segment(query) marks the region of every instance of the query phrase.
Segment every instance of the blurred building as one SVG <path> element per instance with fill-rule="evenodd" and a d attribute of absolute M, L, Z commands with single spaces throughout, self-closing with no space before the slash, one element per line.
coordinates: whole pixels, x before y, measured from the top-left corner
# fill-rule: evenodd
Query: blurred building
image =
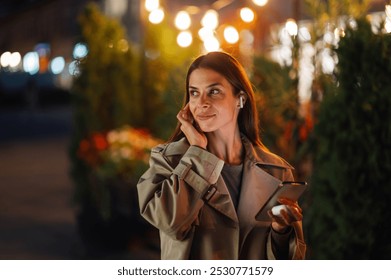
<path fill-rule="evenodd" d="M 140 1 L 114 0 L 2 0 L 0 6 L 0 59 L 0 94 L 26 94 L 26 91 L 34 91 L 41 89 L 69 89 L 71 82 L 71 68 L 75 50 L 80 40 L 78 17 L 88 2 L 96 2 L 108 16 L 120 19 L 127 29 L 129 39 L 136 42 L 140 40 L 139 18 L 140 12 Z M 26 54 L 30 60 L 26 62 Z M 38 63 L 37 68 L 32 65 Z"/>

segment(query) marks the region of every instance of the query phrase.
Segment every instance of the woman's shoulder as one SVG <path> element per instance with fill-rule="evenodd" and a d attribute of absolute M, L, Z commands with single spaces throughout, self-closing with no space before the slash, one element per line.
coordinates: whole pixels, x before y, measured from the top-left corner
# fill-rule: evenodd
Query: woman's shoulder
<path fill-rule="evenodd" d="M 269 165 L 279 166 L 290 169 L 294 169 L 285 159 L 278 155 L 270 151 L 264 147 L 258 146 L 256 148 L 258 159 L 263 163 Z"/>
<path fill-rule="evenodd" d="M 244 140 L 246 151 L 247 156 L 251 159 L 257 164 L 273 166 L 290 169 L 294 169 L 285 159 L 267 149 L 265 146 L 261 145 L 252 144 L 248 139 L 244 138 Z"/>

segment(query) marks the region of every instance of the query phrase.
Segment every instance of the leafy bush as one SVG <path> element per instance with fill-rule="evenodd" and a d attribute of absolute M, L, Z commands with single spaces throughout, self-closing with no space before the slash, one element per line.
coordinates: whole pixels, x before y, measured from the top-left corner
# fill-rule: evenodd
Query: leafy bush
<path fill-rule="evenodd" d="M 297 135 L 295 135 L 298 124 L 298 101 L 297 93 L 295 89 L 295 80 L 290 77 L 291 67 L 283 67 L 267 58 L 262 56 L 258 56 L 254 58 L 254 70 L 251 79 L 257 90 L 257 104 L 261 125 L 262 140 L 267 147 L 278 154 L 282 156 L 291 162 L 293 161 L 297 142 Z"/>
<path fill-rule="evenodd" d="M 71 171 L 76 187 L 75 196 L 76 200 L 82 207 L 94 204 L 94 192 L 91 188 L 89 180 L 91 169 L 78 155 L 79 146 L 83 139 L 87 139 L 99 132 L 111 130 L 124 125 L 141 126 L 143 115 L 142 109 L 139 105 L 141 101 L 141 91 L 139 85 L 139 59 L 137 53 L 126 40 L 125 32 L 118 22 L 103 16 L 96 5 L 90 3 L 80 16 L 81 40 L 88 46 L 88 55 L 79 62 L 78 74 L 74 80 L 72 91 L 72 101 L 74 116 L 73 132 L 70 153 L 72 162 Z"/>
<path fill-rule="evenodd" d="M 311 185 L 311 202 L 304 221 L 310 247 L 310 257 L 316 259 L 391 259 L 391 244 L 388 239 L 391 233 L 389 203 L 391 199 L 391 182 L 389 178 L 391 171 L 391 103 L 391 36 L 387 34 L 374 34 L 369 23 L 363 19 L 359 19 L 356 29 L 348 28 L 336 51 L 339 62 L 336 75 L 339 84 L 335 94 L 328 94 L 321 104 L 318 122 L 315 127 L 316 148 L 314 162 L 314 169 Z"/>

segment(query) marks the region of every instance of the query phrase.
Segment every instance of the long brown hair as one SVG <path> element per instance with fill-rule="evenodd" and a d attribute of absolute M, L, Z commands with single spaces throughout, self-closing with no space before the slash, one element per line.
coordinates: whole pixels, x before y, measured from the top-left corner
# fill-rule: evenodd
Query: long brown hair
<path fill-rule="evenodd" d="M 183 108 L 189 101 L 189 79 L 192 72 L 197 69 L 202 68 L 212 70 L 224 76 L 232 86 L 234 95 L 237 96 L 242 92 L 246 95 L 244 106 L 241 110 L 238 117 L 238 123 L 240 132 L 244 134 L 254 145 L 264 147 L 260 139 L 259 130 L 259 122 L 257 110 L 255 103 L 254 92 L 250 81 L 243 67 L 239 62 L 239 61 L 229 54 L 224 52 L 211 52 L 200 56 L 193 61 L 188 70 L 186 80 L 186 95 L 184 99 Z M 180 124 L 179 121 L 176 128 L 168 142 L 176 141 L 185 136 L 184 135 L 180 128 Z"/>

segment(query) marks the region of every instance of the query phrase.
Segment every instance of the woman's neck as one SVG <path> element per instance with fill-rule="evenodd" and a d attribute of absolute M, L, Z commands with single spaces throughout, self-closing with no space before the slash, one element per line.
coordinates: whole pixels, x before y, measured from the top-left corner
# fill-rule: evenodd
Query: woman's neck
<path fill-rule="evenodd" d="M 237 165 L 242 163 L 243 157 L 243 147 L 240 135 L 239 128 L 233 133 L 228 134 L 226 133 L 212 132 L 207 134 L 208 142 L 207 149 L 219 158 L 223 160 L 227 163 L 231 165 Z"/>

